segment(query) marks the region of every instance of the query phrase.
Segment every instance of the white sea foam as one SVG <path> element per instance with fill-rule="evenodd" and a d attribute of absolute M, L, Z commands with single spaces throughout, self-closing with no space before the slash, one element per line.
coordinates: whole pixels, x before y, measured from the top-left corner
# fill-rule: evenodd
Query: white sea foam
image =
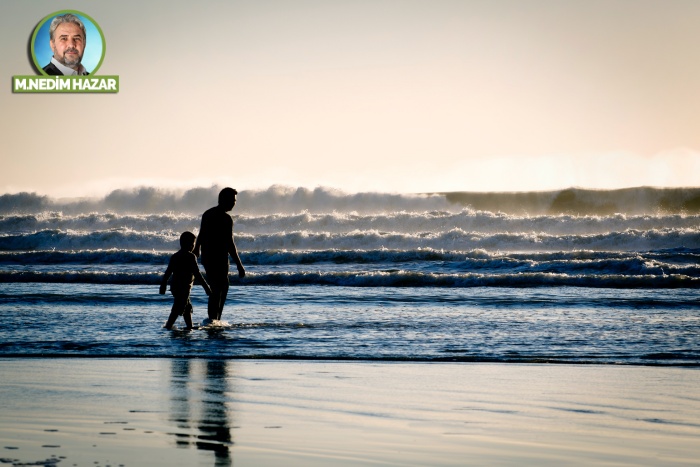
<path fill-rule="evenodd" d="M 402 250 L 426 248 L 467 251 L 477 249 L 515 251 L 564 251 L 585 249 L 615 251 L 644 251 L 682 247 L 689 248 L 700 248 L 700 229 L 695 218 L 682 217 L 642 218 L 628 220 L 612 219 L 589 221 L 581 218 L 561 219 L 497 218 L 492 224 L 468 218 L 444 218 L 428 223 L 421 214 L 417 219 L 404 217 L 400 219 L 365 217 L 333 222 L 308 220 L 304 223 L 294 219 L 288 224 L 278 218 L 273 225 L 253 219 L 244 219 L 237 224 L 236 235 L 237 246 L 244 251 L 281 250 L 327 250 L 331 249 L 362 250 L 384 248 Z M 13 219 L 5 219 L 5 233 L 0 234 L 0 251 L 39 250 L 116 249 L 143 250 L 177 250 L 179 231 L 187 229 L 182 224 L 158 231 L 150 229 L 166 226 L 168 220 L 161 218 L 146 220 L 129 217 L 121 220 L 127 225 L 108 229 L 86 230 L 63 229 L 57 228 L 25 231 L 25 225 L 15 229 L 6 228 Z M 59 222 L 64 227 L 88 227 L 79 219 Z M 47 227 L 48 223 L 32 223 L 33 228 Z M 192 224 L 195 219 L 189 218 L 183 224 Z M 542 228 L 544 223 L 553 224 L 549 229 Z"/>
<path fill-rule="evenodd" d="M 573 189 L 542 192 L 483 193 L 461 192 L 422 194 L 402 194 L 371 192 L 363 193 L 348 193 L 324 187 L 314 189 L 273 186 L 267 189 L 241 191 L 236 212 L 247 215 L 284 214 L 307 212 L 315 214 L 336 212 L 366 214 L 438 211 L 458 212 L 465 208 L 481 211 L 536 215 L 545 214 L 600 215 L 615 214 L 700 213 L 700 188 L 634 188 L 619 190 L 595 190 Z M 145 214 L 180 213 L 199 214 L 216 203 L 220 186 L 185 190 L 177 190 L 149 187 L 115 190 L 102 198 L 88 199 L 53 199 L 37 193 L 20 193 L 0 195 L 0 214 L 21 214 L 57 211 L 69 214 L 99 212 Z"/>
<path fill-rule="evenodd" d="M 594 234 L 631 229 L 643 231 L 661 228 L 687 229 L 700 226 L 700 215 L 626 215 L 592 216 L 552 215 L 524 216 L 481 211 L 462 210 L 458 212 L 437 211 L 407 212 L 367 215 L 342 213 L 314 214 L 307 212 L 290 214 L 252 215 L 234 213 L 236 233 L 263 234 L 294 231 L 323 232 L 336 234 L 359 231 L 398 232 L 406 233 L 439 232 L 458 228 L 465 231 L 485 233 L 512 232 L 541 232 L 551 234 Z M 189 214 L 122 215 L 113 213 L 101 214 L 96 213 L 72 215 L 52 212 L 44 212 L 30 215 L 10 215 L 0 216 L 0 232 L 7 234 L 26 234 L 49 230 L 88 232 L 116 230 L 128 230 L 138 232 L 180 233 L 185 230 L 198 231 L 201 216 Z"/>

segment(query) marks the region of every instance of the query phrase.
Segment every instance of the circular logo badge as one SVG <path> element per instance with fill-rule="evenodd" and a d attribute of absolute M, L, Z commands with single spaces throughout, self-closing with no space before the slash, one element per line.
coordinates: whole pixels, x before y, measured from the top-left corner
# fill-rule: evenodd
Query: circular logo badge
<path fill-rule="evenodd" d="M 95 75 L 103 61 L 106 47 L 103 33 L 100 27 L 90 16 L 75 10 L 61 10 L 46 16 L 36 27 L 31 39 L 31 55 L 37 71 L 43 75 L 63 75 L 70 74 Z"/>

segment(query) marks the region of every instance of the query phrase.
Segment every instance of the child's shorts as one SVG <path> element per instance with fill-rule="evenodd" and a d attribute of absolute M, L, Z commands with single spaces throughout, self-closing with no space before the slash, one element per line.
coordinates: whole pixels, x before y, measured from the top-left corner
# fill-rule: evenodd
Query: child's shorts
<path fill-rule="evenodd" d="M 189 293 L 185 294 L 177 294 L 173 293 L 174 301 L 173 306 L 173 310 L 177 310 L 180 317 L 185 313 L 192 314 L 193 308 L 189 297 Z"/>

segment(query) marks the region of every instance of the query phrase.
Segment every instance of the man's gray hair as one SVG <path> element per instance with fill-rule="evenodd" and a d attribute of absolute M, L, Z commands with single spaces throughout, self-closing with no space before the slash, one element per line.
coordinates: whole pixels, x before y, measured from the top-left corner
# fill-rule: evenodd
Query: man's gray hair
<path fill-rule="evenodd" d="M 84 39 L 86 39 L 86 30 L 84 25 L 82 21 L 76 15 L 69 13 L 65 13 L 67 14 L 57 16 L 53 19 L 50 25 L 49 32 L 50 36 L 50 40 L 53 41 L 56 28 L 61 24 L 66 23 L 73 23 L 77 25 L 81 28 L 83 35 Z"/>

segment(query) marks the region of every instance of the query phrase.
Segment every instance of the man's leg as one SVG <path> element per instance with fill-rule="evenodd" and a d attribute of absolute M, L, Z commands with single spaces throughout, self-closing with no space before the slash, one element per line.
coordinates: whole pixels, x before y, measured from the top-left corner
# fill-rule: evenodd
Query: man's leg
<path fill-rule="evenodd" d="M 208 298 L 208 305 L 207 309 L 209 320 L 216 320 L 220 306 L 219 305 L 221 292 L 219 287 L 216 283 L 215 279 L 211 277 L 211 275 L 207 274 L 207 278 L 211 289 L 211 292 Z"/>
<path fill-rule="evenodd" d="M 223 310 L 227 297 L 227 293 L 229 288 L 228 277 L 227 275 L 222 282 L 222 286 L 218 304 L 217 315 L 217 320 L 221 320 Z"/>
<path fill-rule="evenodd" d="M 207 277 L 207 282 L 209 283 L 211 290 L 208 301 L 208 317 L 212 320 L 220 320 L 226 299 L 229 286 L 228 273 L 228 264 L 226 267 L 207 265 L 204 266 Z"/>
<path fill-rule="evenodd" d="M 218 295 L 218 300 L 215 307 L 216 319 L 221 321 L 221 317 L 227 297 L 227 295 L 229 288 L 228 270 L 225 273 L 221 275 L 218 281 L 219 292 Z"/>

